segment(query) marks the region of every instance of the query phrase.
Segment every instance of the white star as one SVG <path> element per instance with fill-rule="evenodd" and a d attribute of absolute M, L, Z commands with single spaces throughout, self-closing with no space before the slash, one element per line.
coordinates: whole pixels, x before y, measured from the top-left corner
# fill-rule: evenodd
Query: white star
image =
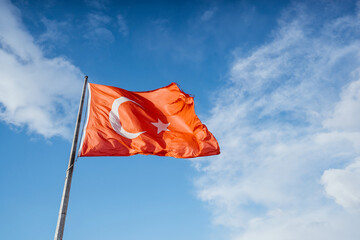
<path fill-rule="evenodd" d="M 169 123 L 164 123 L 159 119 L 158 118 L 158 122 L 154 122 L 150 123 L 157 127 L 157 134 L 158 134 L 163 131 L 170 131 L 170 130 L 166 128 L 171 124 Z"/>

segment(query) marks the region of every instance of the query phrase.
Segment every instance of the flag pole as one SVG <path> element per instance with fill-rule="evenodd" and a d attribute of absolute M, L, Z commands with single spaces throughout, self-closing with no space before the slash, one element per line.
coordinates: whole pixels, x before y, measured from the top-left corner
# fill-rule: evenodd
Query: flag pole
<path fill-rule="evenodd" d="M 65 182 L 63 192 L 60 208 L 57 224 L 56 229 L 54 240 L 62 240 L 66 217 L 69 198 L 71 184 L 74 167 L 74 164 L 77 147 L 79 131 L 80 127 L 82 111 L 87 83 L 88 79 L 88 76 L 85 76 L 84 81 L 81 98 L 78 113 L 77 118 L 71 150 L 68 167 L 66 174 Z"/>

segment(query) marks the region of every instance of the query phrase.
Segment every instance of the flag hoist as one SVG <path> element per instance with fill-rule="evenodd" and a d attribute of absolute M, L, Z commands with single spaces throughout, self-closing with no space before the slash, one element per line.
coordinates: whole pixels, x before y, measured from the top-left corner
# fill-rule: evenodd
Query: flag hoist
<path fill-rule="evenodd" d="M 129 91 L 119 88 L 91 83 L 87 83 L 88 78 L 86 75 L 84 83 L 70 157 L 55 236 L 55 240 L 62 239 L 71 183 L 82 112 L 86 85 L 89 91 L 87 115 L 78 156 L 129 156 L 137 154 L 167 156 L 178 158 L 191 158 L 204 156 L 217 155 L 220 151 L 218 143 L 213 135 L 195 114 L 193 97 L 185 93 L 174 83 L 159 89 L 143 92 L 137 92 Z"/>

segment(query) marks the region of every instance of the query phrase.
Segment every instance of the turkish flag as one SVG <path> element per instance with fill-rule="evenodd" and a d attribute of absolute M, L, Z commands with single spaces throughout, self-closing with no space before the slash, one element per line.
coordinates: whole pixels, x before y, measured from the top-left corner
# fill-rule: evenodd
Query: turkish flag
<path fill-rule="evenodd" d="M 177 85 L 173 83 L 168 86 L 153 91 L 141 92 L 134 92 L 114 87 L 89 83 L 89 97 L 87 118 L 79 152 L 79 156 L 128 156 L 138 154 L 168 156 L 179 158 L 189 158 L 203 156 L 215 155 L 220 153 L 219 145 L 215 138 L 201 122 L 194 112 L 194 98 L 181 91 Z"/>

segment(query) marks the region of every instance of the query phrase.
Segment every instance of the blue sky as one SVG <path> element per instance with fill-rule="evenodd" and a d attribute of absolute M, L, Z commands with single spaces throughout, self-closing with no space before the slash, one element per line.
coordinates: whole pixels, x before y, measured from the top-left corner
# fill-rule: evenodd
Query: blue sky
<path fill-rule="evenodd" d="M 79 158 L 75 166 L 64 239 L 163 239 L 214 240 L 357 239 L 360 233 L 360 55 L 360 3 L 355 1 L 201 1 L 192 2 L 83 0 L 79 1 L 14 1 L 0 0 L 0 149 L 1 153 L 0 188 L 0 239 L 51 239 L 54 235 L 83 77 L 88 74 L 90 82 L 120 87 L 128 90 L 141 91 L 152 90 L 176 81 L 184 91 L 193 95 L 197 114 L 218 139 L 222 152 L 219 156 L 187 160 L 151 156 Z"/>

